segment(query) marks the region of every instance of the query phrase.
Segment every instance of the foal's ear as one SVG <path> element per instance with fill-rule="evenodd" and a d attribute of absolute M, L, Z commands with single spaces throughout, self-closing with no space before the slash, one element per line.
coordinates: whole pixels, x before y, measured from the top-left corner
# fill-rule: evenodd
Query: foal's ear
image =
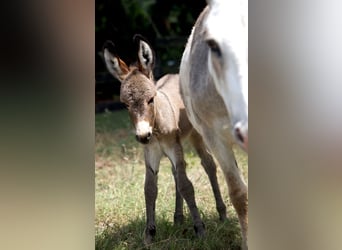
<path fill-rule="evenodd" d="M 133 39 L 136 44 L 138 44 L 138 61 L 139 67 L 144 74 L 149 77 L 153 77 L 153 70 L 155 58 L 154 52 L 153 50 L 146 39 L 142 36 L 138 34 L 137 34 L 135 35 L 134 35 Z"/>
<path fill-rule="evenodd" d="M 206 1 L 209 6 L 214 4 L 216 2 L 213 0 L 206 0 Z"/>
<path fill-rule="evenodd" d="M 112 75 L 120 81 L 122 81 L 128 73 L 129 69 L 125 62 L 120 59 L 116 54 L 115 52 L 115 48 L 114 44 L 110 41 L 106 41 L 103 47 L 103 51 L 105 63 L 108 70 Z"/>

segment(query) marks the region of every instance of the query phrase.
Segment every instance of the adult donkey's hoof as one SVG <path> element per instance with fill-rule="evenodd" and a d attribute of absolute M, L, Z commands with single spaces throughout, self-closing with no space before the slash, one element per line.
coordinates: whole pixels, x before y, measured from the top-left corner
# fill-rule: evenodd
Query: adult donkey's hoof
<path fill-rule="evenodd" d="M 156 227 L 154 226 L 150 226 L 145 228 L 144 237 L 144 244 L 147 245 L 151 244 L 153 241 L 153 239 L 156 233 Z"/>
<path fill-rule="evenodd" d="M 199 223 L 198 223 L 194 225 L 194 229 L 197 237 L 202 238 L 205 236 L 205 226 L 203 222 Z"/>

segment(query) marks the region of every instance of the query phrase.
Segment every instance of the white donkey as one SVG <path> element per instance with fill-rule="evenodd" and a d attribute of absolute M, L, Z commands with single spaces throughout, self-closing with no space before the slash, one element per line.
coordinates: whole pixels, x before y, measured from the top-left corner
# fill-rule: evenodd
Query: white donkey
<path fill-rule="evenodd" d="M 248 197 L 246 184 L 237 166 L 232 148 L 233 143 L 238 143 L 244 150 L 248 151 L 248 18 L 248 0 L 207 0 L 208 4 L 197 20 L 187 43 L 182 59 L 180 69 L 180 78 L 181 92 L 188 116 L 195 129 L 200 133 L 210 150 L 217 159 L 224 173 L 232 203 L 238 215 L 242 231 L 243 241 L 243 249 L 247 249 L 248 211 Z"/>

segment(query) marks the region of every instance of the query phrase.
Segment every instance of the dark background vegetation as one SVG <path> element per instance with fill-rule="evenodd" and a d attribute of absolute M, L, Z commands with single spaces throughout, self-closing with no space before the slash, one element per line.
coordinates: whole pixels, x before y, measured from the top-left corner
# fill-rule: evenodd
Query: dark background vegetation
<path fill-rule="evenodd" d="M 95 62 L 96 84 L 96 111 L 101 113 L 105 108 L 114 109 L 118 107 L 119 84 L 107 71 L 101 55 L 102 46 L 106 40 L 111 40 L 115 43 L 117 51 L 120 57 L 129 63 L 135 60 L 136 56 L 136 50 L 132 39 L 134 34 L 138 33 L 147 38 L 156 52 L 156 57 L 155 75 L 156 79 L 167 73 L 177 73 L 182 54 L 188 37 L 190 35 L 191 29 L 199 14 L 202 11 L 206 4 L 205 0 L 197 1 L 181 0 L 96 0 L 95 5 Z"/>

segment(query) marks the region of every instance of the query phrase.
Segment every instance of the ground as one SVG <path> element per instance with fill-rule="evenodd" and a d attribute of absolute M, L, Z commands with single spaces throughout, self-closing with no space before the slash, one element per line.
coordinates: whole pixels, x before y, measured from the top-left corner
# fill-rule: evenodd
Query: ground
<path fill-rule="evenodd" d="M 175 189 L 173 177 L 171 171 L 171 165 L 166 158 L 162 158 L 158 180 L 158 196 L 156 206 L 156 219 L 157 233 L 154 243 L 147 248 L 143 245 L 143 234 L 145 223 L 144 178 L 145 169 L 142 146 L 135 141 L 133 128 L 131 124 L 126 110 L 111 112 L 106 112 L 96 115 L 95 162 L 95 214 L 95 225 L 96 249 L 234 249 L 239 249 L 241 238 L 240 228 L 236 214 L 229 199 L 227 187 L 221 171 L 218 166 L 218 178 L 222 194 L 228 210 L 228 219 L 224 222 L 220 222 L 216 211 L 214 198 L 208 178 L 200 164 L 200 160 L 187 143 L 185 143 L 185 157 L 187 164 L 187 173 L 194 186 L 197 204 L 206 227 L 206 238 L 201 240 L 196 238 L 188 209 L 185 202 L 184 208 L 186 220 L 183 225 L 173 225 L 173 214 L 175 199 Z M 243 172 L 246 182 L 248 178 L 247 164 L 248 160 L 247 155 L 238 148 L 234 148 L 239 167 Z"/>

